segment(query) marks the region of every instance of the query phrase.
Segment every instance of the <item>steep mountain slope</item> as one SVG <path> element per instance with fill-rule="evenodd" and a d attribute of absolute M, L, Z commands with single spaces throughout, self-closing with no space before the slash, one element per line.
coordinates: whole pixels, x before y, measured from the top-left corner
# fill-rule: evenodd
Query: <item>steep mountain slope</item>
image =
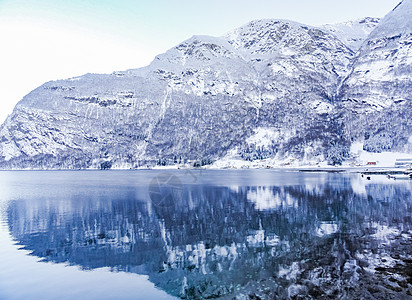
<path fill-rule="evenodd" d="M 387 150 L 411 151 L 412 116 L 411 111 L 412 81 L 412 0 L 404 0 L 380 22 L 363 44 L 354 60 L 349 74 L 345 79 L 339 91 L 339 96 L 345 111 L 347 111 L 346 129 L 347 135 L 351 135 L 353 139 L 365 139 L 365 150 L 376 152 Z"/>
<path fill-rule="evenodd" d="M 13 113 L 0 129 L 1 142 L 0 149 L 3 167 L 75 168 L 96 167 L 135 167 L 147 164 L 216 159 L 223 156 L 228 150 L 237 148 L 244 158 L 260 158 L 269 156 L 324 159 L 330 146 L 340 141 L 340 128 L 334 126 L 334 113 L 332 101 L 339 77 L 343 75 L 354 53 L 334 36 L 319 29 L 288 21 L 274 20 L 252 22 L 223 38 L 195 36 L 156 58 L 147 68 L 105 75 L 88 74 L 77 78 L 46 83 L 29 94 L 17 105 Z M 246 141 L 261 129 L 272 132 L 272 137 L 264 147 Z"/>
<path fill-rule="evenodd" d="M 233 46 L 252 62 L 259 73 L 258 84 L 261 95 L 261 102 L 257 104 L 260 112 L 254 135 L 249 137 L 241 146 L 240 155 L 246 159 L 251 159 L 271 157 L 281 160 L 285 157 L 300 159 L 336 160 L 341 153 L 332 154 L 331 150 L 336 143 L 345 144 L 340 135 L 341 129 L 336 121 L 333 99 L 339 77 L 343 76 L 353 54 L 345 45 L 333 36 L 319 29 L 288 21 L 274 20 L 261 20 L 252 22 L 230 33 L 226 37 Z M 263 141 L 256 142 L 263 131 L 267 133 Z"/>

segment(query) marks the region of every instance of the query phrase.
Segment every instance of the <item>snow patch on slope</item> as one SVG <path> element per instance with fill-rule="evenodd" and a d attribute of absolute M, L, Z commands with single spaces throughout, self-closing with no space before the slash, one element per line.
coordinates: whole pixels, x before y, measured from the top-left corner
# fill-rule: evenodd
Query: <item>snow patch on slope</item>
<path fill-rule="evenodd" d="M 271 128 L 263 128 L 261 127 L 256 129 L 254 135 L 245 140 L 249 144 L 253 144 L 257 147 L 269 147 L 272 143 L 272 142 L 277 140 L 280 136 L 279 132 Z"/>
<path fill-rule="evenodd" d="M 324 29 L 335 35 L 339 39 L 352 50 L 355 52 L 360 48 L 363 42 L 376 27 L 379 24 L 380 20 L 379 18 L 372 18 L 368 17 L 360 19 L 341 23 L 333 24 L 327 24 L 320 27 Z"/>

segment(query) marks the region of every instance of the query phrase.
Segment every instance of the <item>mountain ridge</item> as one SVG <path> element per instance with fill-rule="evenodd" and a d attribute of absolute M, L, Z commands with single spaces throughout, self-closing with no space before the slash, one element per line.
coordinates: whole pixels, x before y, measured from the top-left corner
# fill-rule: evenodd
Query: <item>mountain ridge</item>
<path fill-rule="evenodd" d="M 104 74 L 87 74 L 76 78 L 48 82 L 29 93 L 16 106 L 13 112 L 0 127 L 0 168 L 30 168 L 51 169 L 92 168 L 136 168 L 146 166 L 199 162 L 204 164 L 221 159 L 234 151 L 243 160 L 269 159 L 280 162 L 295 160 L 303 162 L 339 164 L 350 158 L 350 145 L 358 141 L 365 141 L 365 150 L 376 152 L 394 149 L 410 152 L 408 137 L 412 131 L 408 121 L 410 100 L 403 102 L 405 107 L 400 108 L 402 119 L 387 130 L 377 126 L 372 127 L 365 123 L 368 118 L 380 123 L 397 113 L 397 100 L 370 100 L 367 86 L 363 98 L 358 100 L 351 94 L 362 88 L 354 85 L 363 58 L 378 52 L 372 47 L 373 33 L 380 30 L 376 19 L 366 18 L 340 25 L 319 28 L 285 20 L 268 19 L 252 21 L 220 37 L 193 36 L 160 55 L 147 67 Z M 395 57 L 403 72 L 401 76 L 394 72 L 393 78 L 402 85 L 391 92 L 402 91 L 406 100 L 410 94 L 407 84 L 410 80 L 409 46 L 387 44 L 391 51 L 397 45 L 401 52 Z M 344 42 L 339 36 L 351 26 L 355 28 Z M 400 125 L 406 128 L 399 138 L 394 134 Z M 395 19 L 396 9 L 381 21 Z M 373 103 L 378 101 L 383 110 L 375 109 Z M 358 38 L 352 38 L 357 32 L 362 32 Z M 365 39 L 357 51 L 360 39 Z M 381 136 L 386 130 L 390 136 Z"/>

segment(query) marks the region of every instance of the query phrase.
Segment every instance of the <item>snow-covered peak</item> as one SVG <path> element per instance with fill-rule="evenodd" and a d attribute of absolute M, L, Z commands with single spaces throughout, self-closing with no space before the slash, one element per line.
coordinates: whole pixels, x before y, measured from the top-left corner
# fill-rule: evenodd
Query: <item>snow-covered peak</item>
<path fill-rule="evenodd" d="M 356 52 L 361 46 L 363 42 L 376 27 L 379 24 L 380 20 L 379 18 L 373 18 L 369 17 L 341 23 L 333 24 L 327 24 L 320 27 L 333 34 L 344 43 L 352 50 Z"/>
<path fill-rule="evenodd" d="M 268 20 L 259 20 L 253 21 L 229 33 L 224 36 L 235 48 L 243 50 L 252 54 L 257 54 L 257 55 L 277 53 L 280 48 L 290 48 L 305 44 L 305 39 L 303 36 L 304 31 L 308 30 L 308 26 L 288 20 L 266 19 Z"/>
<path fill-rule="evenodd" d="M 214 61 L 222 59 L 231 59 L 240 57 L 237 50 L 226 40 L 222 38 L 209 36 L 196 35 L 174 47 L 163 54 L 157 56 L 152 63 L 152 66 L 158 66 L 173 65 L 177 67 L 185 66 L 202 63 L 203 64 L 207 64 Z"/>
<path fill-rule="evenodd" d="M 224 38 L 244 55 L 249 55 L 252 59 L 261 58 L 295 57 L 305 55 L 319 51 L 335 48 L 346 48 L 344 44 L 326 30 L 287 20 L 273 19 L 267 19 L 253 21 L 226 34 Z"/>
<path fill-rule="evenodd" d="M 239 39 L 239 37 L 253 36 L 257 35 L 263 31 L 268 32 L 279 31 L 279 29 L 286 29 L 303 27 L 307 28 L 311 26 L 309 26 L 304 24 L 289 20 L 281 19 L 261 19 L 257 20 L 254 20 L 225 34 L 223 38 L 233 41 L 234 40 Z"/>

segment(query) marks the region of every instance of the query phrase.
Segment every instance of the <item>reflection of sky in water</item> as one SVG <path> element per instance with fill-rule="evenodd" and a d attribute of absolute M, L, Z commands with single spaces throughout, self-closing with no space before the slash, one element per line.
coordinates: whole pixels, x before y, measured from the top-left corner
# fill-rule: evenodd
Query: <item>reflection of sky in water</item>
<path fill-rule="evenodd" d="M 69 266 L 65 264 L 39 263 L 39 258 L 28 255 L 31 251 L 18 250 L 18 246 L 12 244 L 10 237 L 3 227 L 0 231 L 0 299 L 48 299 L 52 300 L 57 299 L 167 299 L 172 298 L 165 293 L 159 290 L 155 289 L 153 284 L 148 280 L 148 277 L 131 273 L 117 273 L 109 272 L 109 268 L 102 268 L 87 272 L 82 271 L 76 266 Z"/>
<path fill-rule="evenodd" d="M 64 264 L 44 263 L 38 263 L 43 259 L 36 256 L 31 256 L 32 249 L 23 250 L 21 245 L 16 245 L 10 234 L 7 221 L 7 210 L 11 203 L 24 202 L 25 217 L 31 218 L 31 222 L 26 223 L 24 218 L 17 220 L 22 229 L 34 235 L 40 232 L 47 233 L 50 228 L 47 219 L 50 213 L 56 213 L 64 218 L 73 212 L 73 203 L 65 197 L 70 197 L 70 192 L 76 194 L 77 192 L 60 185 L 66 183 L 66 175 L 59 179 L 54 178 L 55 182 L 53 183 L 54 174 L 44 174 L 40 172 L 0 172 L 0 299 L 89 299 L 166 299 L 173 298 L 157 288 L 149 281 L 147 275 L 139 275 L 135 273 L 120 272 L 116 273 L 110 272 L 110 268 L 104 267 L 86 272 L 68 261 Z M 74 181 L 73 186 L 79 184 L 72 172 L 69 178 Z M 45 189 L 48 180 L 54 188 Z M 33 193 L 33 203 L 29 197 Z M 64 226 L 61 222 L 56 226 Z M 23 181 L 19 180 L 21 174 Z"/>
<path fill-rule="evenodd" d="M 0 298 L 15 295 L 18 300 L 28 295 L 40 295 L 46 292 L 50 299 L 87 295 L 89 299 L 135 298 L 137 294 L 141 299 L 167 297 L 162 290 L 173 296 L 193 298 L 233 295 L 274 295 L 281 298 L 295 295 L 312 296 L 333 293 L 338 296 L 362 283 L 364 288 L 351 291 L 350 297 L 378 297 L 385 295 L 405 296 L 409 289 L 407 282 L 410 278 L 405 268 L 411 258 L 412 224 L 411 182 L 388 181 L 382 176 L 367 180 L 356 174 L 308 174 L 296 172 L 252 171 L 192 171 L 170 171 L 183 183 L 178 197 L 166 206 L 160 206 L 150 200 L 148 186 L 158 171 L 119 172 L 0 172 L 0 184 L 5 187 L 0 192 L 1 231 L 0 268 Z M 367 286 L 374 286 L 375 292 L 371 293 Z M 392 289 L 385 283 L 391 281 Z M 19 245 L 13 245 L 11 238 Z"/>

